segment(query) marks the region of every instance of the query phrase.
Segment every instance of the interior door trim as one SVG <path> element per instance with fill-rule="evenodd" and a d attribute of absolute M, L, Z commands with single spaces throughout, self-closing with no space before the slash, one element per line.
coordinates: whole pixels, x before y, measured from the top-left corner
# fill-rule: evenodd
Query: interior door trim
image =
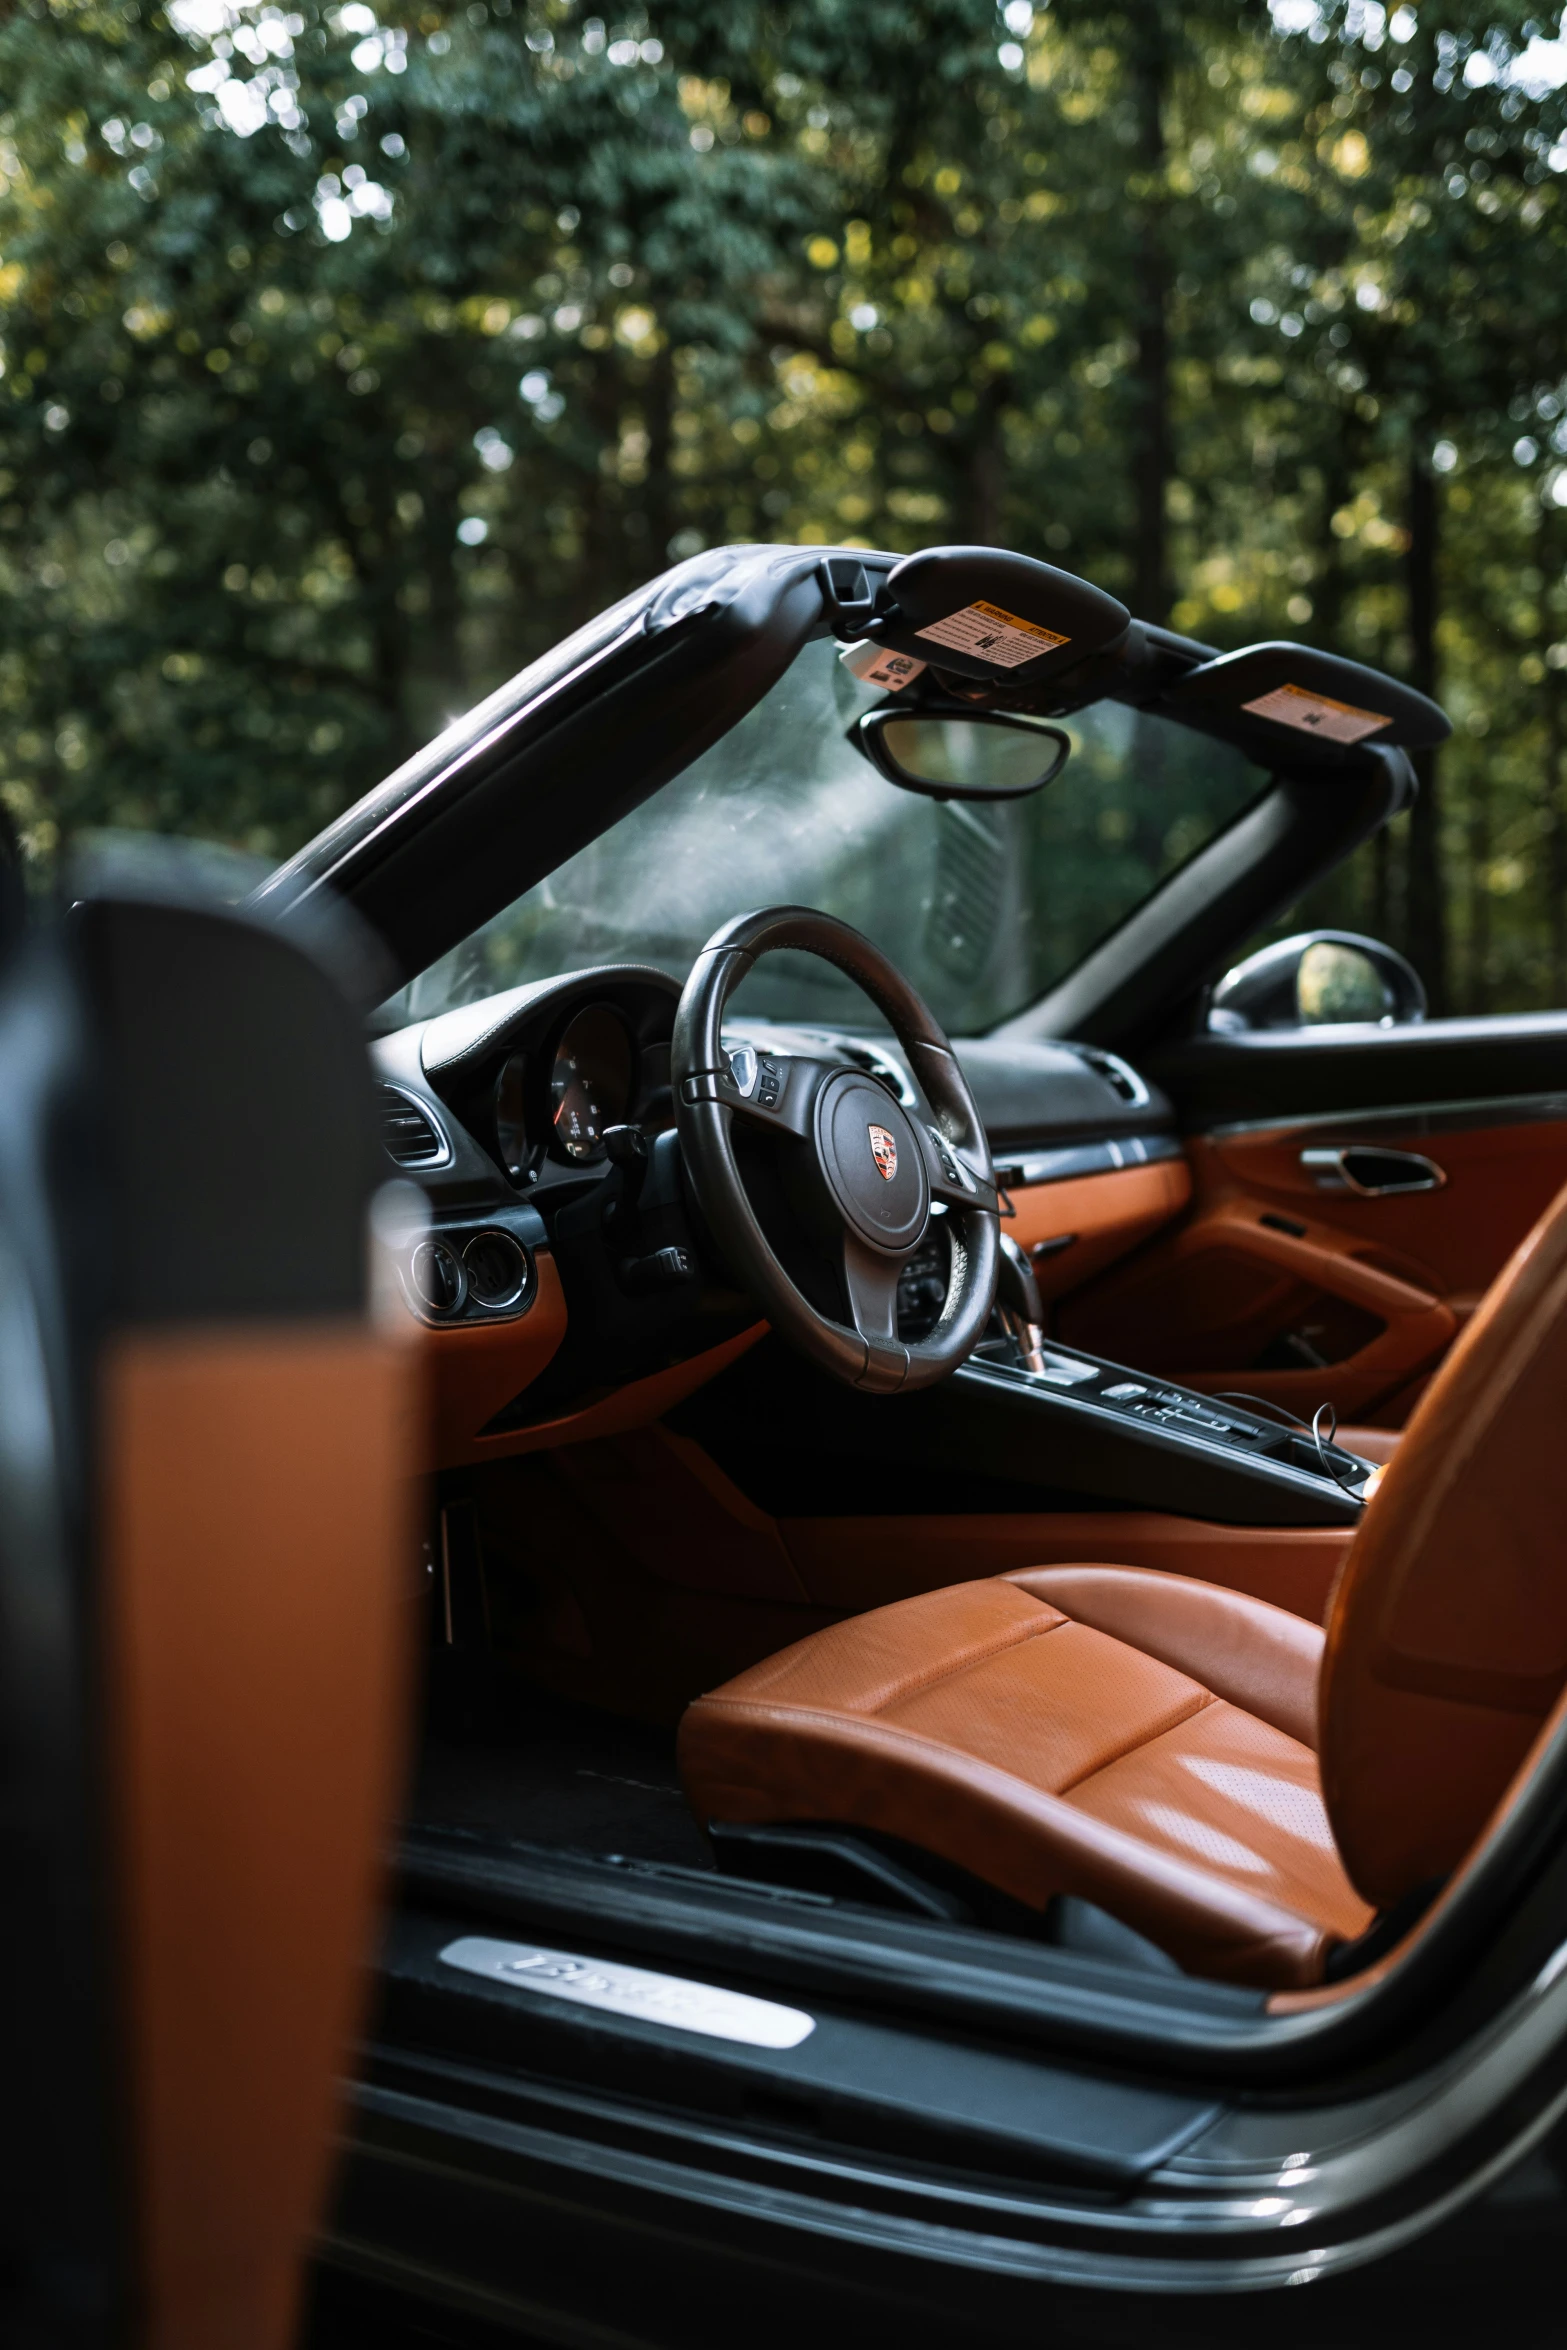
<path fill-rule="evenodd" d="M 1215 1141 L 1250 1135 L 1276 1134 L 1282 1138 L 1304 1131 L 1334 1128 L 1347 1135 L 1397 1132 L 1424 1135 L 1525 1124 L 1567 1122 L 1567 1090 L 1421 1103 L 1376 1109 L 1354 1109 L 1216 1122 L 1210 1125 L 1195 1121 L 1190 1130 Z"/>

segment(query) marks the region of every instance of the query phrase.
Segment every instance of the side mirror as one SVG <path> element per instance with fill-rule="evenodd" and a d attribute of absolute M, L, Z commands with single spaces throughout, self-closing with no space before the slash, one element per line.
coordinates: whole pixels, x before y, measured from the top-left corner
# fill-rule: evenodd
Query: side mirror
<path fill-rule="evenodd" d="M 1412 964 L 1385 944 L 1358 934 L 1315 930 L 1296 935 L 1260 950 L 1227 972 L 1214 990 L 1208 1021 L 1209 1030 L 1226 1033 L 1352 1023 L 1401 1024 L 1424 1020 L 1428 1008 L 1424 987 Z"/>
<path fill-rule="evenodd" d="M 1004 800 L 1029 795 L 1054 779 L 1071 753 L 1071 738 L 1058 728 L 1000 713 L 953 714 L 883 707 L 859 718 L 853 731 L 855 740 L 884 778 L 903 788 L 937 798 L 979 801 Z"/>

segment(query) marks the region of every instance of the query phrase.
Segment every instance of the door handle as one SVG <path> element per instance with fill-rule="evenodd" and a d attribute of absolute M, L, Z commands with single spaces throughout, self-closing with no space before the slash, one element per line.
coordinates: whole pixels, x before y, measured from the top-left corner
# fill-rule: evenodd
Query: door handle
<path fill-rule="evenodd" d="M 1363 1145 L 1311 1147 L 1300 1152 L 1300 1164 L 1319 1190 L 1373 1197 L 1433 1190 L 1446 1185 L 1446 1172 L 1430 1158 L 1420 1153 Z"/>

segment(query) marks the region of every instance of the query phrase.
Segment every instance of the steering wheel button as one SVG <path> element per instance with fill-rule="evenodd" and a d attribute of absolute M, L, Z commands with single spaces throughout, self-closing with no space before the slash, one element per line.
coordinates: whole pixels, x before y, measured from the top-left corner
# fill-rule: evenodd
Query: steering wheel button
<path fill-rule="evenodd" d="M 740 1045 L 727 1049 L 729 1073 L 738 1091 L 748 1097 L 757 1082 L 758 1060 L 755 1050 L 751 1046 Z"/>

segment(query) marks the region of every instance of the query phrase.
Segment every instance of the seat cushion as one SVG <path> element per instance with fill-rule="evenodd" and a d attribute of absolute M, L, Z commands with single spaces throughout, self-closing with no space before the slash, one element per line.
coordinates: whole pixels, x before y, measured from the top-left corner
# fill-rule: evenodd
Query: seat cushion
<path fill-rule="evenodd" d="M 1088 1898 L 1149 1937 L 1195 1973 L 1272 1987 L 1318 1982 L 1329 1950 L 1363 1931 L 1373 1915 L 1346 1879 L 1325 1816 L 1312 1741 L 1323 1634 L 1284 1610 L 1189 1579 L 1098 1564 L 1044 1569 L 944 1588 L 829 1628 L 753 1668 L 689 1707 L 679 1734 L 682 1773 L 697 1817 L 737 1823 L 835 1822 L 887 1834 L 962 1867 L 1036 1909 L 1061 1893 Z"/>

